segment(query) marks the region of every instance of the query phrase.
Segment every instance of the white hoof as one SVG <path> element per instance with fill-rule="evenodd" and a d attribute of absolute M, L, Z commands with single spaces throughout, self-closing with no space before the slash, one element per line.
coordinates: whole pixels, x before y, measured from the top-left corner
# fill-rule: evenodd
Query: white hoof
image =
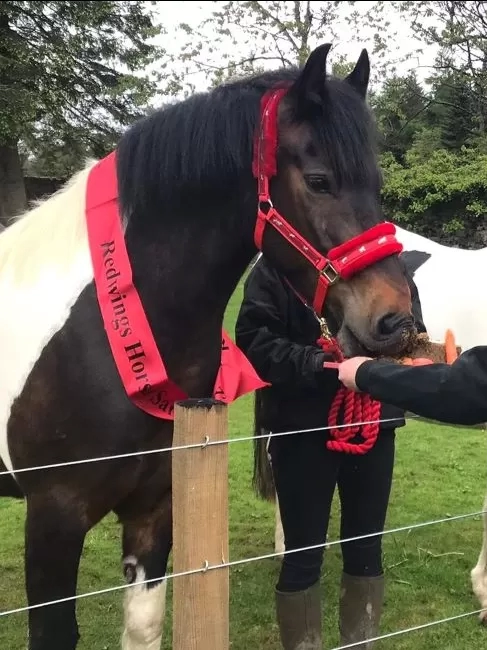
<path fill-rule="evenodd" d="M 471 572 L 472 589 L 480 604 L 480 607 L 485 610 L 479 614 L 479 619 L 482 624 L 487 626 L 487 572 L 486 567 L 476 566 Z"/>

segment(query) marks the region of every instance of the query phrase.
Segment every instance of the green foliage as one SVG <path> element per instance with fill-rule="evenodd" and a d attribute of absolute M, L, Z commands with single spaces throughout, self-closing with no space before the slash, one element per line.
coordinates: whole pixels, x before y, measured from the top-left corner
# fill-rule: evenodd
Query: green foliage
<path fill-rule="evenodd" d="M 465 2 L 458 2 L 454 0 L 442 0 L 431 2 L 403 2 L 403 10 L 411 14 L 413 30 L 419 39 L 428 44 L 435 44 L 438 48 L 438 54 L 432 78 L 433 85 L 443 85 L 443 91 L 437 93 L 439 101 L 443 100 L 446 108 L 452 119 L 451 136 L 460 123 L 460 130 L 457 139 L 453 138 L 453 144 L 458 147 L 459 140 L 473 130 L 480 134 L 485 132 L 487 117 L 487 1 Z M 450 146 L 448 135 L 444 144 Z"/>
<path fill-rule="evenodd" d="M 465 144 L 469 142 L 478 135 L 476 109 L 474 95 L 470 81 L 466 75 L 447 68 L 442 74 L 436 75 L 433 81 L 434 102 L 430 108 L 429 115 L 431 125 L 438 125 L 440 129 L 441 145 L 447 149 L 458 150 Z"/>
<path fill-rule="evenodd" d="M 385 180 L 383 194 L 385 212 L 390 218 L 423 235 L 439 239 L 443 242 L 470 247 L 482 245 L 481 235 L 487 211 L 487 154 L 472 148 L 462 148 L 458 153 L 442 149 L 431 152 L 424 158 L 419 150 L 413 148 L 406 155 L 404 164 L 398 163 L 389 151 L 381 157 Z"/>
<path fill-rule="evenodd" d="M 104 1 L 72 2 L 25 2 L 8 0 L 0 4 L 0 141 L 9 144 L 23 142 L 25 147 L 41 157 L 47 151 L 71 150 L 71 165 L 87 154 L 100 155 L 114 144 L 122 127 L 136 119 L 155 91 L 155 77 L 151 78 L 144 72 L 162 53 L 150 42 L 161 30 L 154 25 L 152 16 L 142 2 L 108 2 Z"/>
<path fill-rule="evenodd" d="M 381 91 L 371 97 L 371 104 L 377 117 L 378 126 L 382 136 L 382 149 L 391 152 L 397 160 L 402 161 L 407 151 L 412 145 L 416 133 L 426 119 L 426 110 L 430 103 L 418 81 L 413 71 L 405 77 L 393 76 L 385 81 Z"/>
<path fill-rule="evenodd" d="M 487 2 L 454 2 L 448 0 L 436 2 L 402 2 L 405 19 L 410 14 L 413 30 L 421 42 L 438 45 L 438 53 L 432 75 L 428 80 L 429 88 L 414 90 L 419 109 L 422 100 L 424 107 L 418 113 L 408 101 L 411 79 L 387 80 L 382 93 L 373 101 L 379 126 L 384 138 L 382 160 L 385 176 L 384 198 L 386 211 L 393 218 L 416 231 L 446 243 L 470 247 L 486 246 L 487 181 Z"/>

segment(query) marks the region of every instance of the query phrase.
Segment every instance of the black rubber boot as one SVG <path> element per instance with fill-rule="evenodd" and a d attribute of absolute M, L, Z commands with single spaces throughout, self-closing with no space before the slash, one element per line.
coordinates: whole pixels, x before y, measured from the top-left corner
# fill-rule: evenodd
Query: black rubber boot
<path fill-rule="evenodd" d="M 384 576 L 370 577 L 364 577 L 352 576 L 342 573 L 339 612 L 340 644 L 345 645 L 367 640 L 378 635 L 379 625 L 382 612 L 384 593 Z M 374 643 L 365 643 L 354 647 L 354 650 L 370 650 Z"/>
<path fill-rule="evenodd" d="M 295 592 L 275 592 L 277 621 L 279 626 L 281 642 L 284 650 L 322 650 L 321 629 L 321 595 L 319 581 L 315 585 L 303 591 Z"/>

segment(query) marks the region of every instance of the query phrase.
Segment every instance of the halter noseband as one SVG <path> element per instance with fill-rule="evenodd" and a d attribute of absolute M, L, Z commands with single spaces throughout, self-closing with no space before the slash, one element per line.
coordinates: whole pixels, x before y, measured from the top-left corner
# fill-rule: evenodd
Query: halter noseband
<path fill-rule="evenodd" d="M 277 174 L 277 114 L 279 104 L 287 89 L 268 90 L 262 98 L 260 109 L 261 113 L 260 128 L 256 139 L 252 169 L 254 177 L 258 180 L 258 208 L 254 236 L 255 246 L 262 251 L 265 226 L 270 225 L 310 262 L 317 271 L 317 283 L 312 305 L 316 314 L 321 315 L 329 287 L 341 279 L 348 279 L 358 272 L 380 260 L 402 251 L 402 245 L 395 237 L 396 227 L 388 221 L 378 224 L 342 244 L 331 249 L 326 256 L 317 251 L 274 207 L 270 194 L 270 179 Z"/>

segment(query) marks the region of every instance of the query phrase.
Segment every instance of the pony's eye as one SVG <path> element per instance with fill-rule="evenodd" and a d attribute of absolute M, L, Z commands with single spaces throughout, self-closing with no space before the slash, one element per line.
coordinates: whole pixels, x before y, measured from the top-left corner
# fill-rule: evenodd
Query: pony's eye
<path fill-rule="evenodd" d="M 312 175 L 305 175 L 305 181 L 310 190 L 314 192 L 323 193 L 330 193 L 330 184 L 328 178 L 324 175 L 310 174 Z"/>

